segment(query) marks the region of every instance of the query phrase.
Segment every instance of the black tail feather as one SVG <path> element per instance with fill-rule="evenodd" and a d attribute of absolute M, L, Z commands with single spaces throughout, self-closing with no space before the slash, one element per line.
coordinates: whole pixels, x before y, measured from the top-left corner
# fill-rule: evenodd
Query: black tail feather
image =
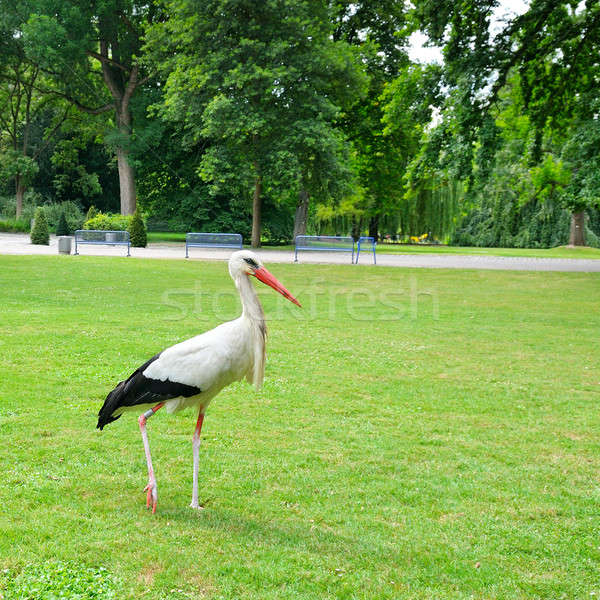
<path fill-rule="evenodd" d="M 158 359 L 161 354 L 157 354 L 139 368 L 126 380 L 119 383 L 107 396 L 103 405 L 98 414 L 97 428 L 102 430 L 104 426 L 118 419 L 121 415 L 113 415 L 119 408 L 140 405 L 156 404 L 171 399 L 179 397 L 191 397 L 201 393 L 200 388 L 168 380 L 163 381 L 145 377 L 143 373 L 151 363 Z"/>

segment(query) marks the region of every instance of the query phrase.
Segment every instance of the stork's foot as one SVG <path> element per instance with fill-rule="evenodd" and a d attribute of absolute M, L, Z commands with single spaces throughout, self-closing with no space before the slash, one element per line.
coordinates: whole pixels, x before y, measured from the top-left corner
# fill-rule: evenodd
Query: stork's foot
<path fill-rule="evenodd" d="M 156 511 L 157 503 L 157 485 L 155 479 L 150 479 L 147 485 L 144 489 L 145 492 L 147 492 L 147 505 L 146 503 L 147 508 L 152 507 L 152 511 L 153 515 Z"/>
<path fill-rule="evenodd" d="M 194 509 L 201 510 L 205 509 L 204 508 L 203 506 L 199 505 L 198 501 L 195 501 L 193 499 L 189 506 Z"/>

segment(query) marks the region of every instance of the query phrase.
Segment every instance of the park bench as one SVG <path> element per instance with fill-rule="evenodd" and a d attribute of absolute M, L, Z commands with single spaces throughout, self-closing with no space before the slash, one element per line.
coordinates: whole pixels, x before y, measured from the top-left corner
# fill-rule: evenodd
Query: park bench
<path fill-rule="evenodd" d="M 119 245 L 127 246 L 127 256 L 130 256 L 130 235 L 128 231 L 85 230 L 76 230 L 74 235 L 75 241 L 75 250 L 74 254 L 78 255 L 78 245 L 86 244 L 97 245 L 110 245 L 114 246 Z"/>
<path fill-rule="evenodd" d="M 358 264 L 360 254 L 361 250 L 373 253 L 373 263 L 376 264 L 376 247 L 377 243 L 373 237 L 363 236 L 359 238 L 357 245 L 356 264 Z"/>
<path fill-rule="evenodd" d="M 339 252 L 344 252 L 351 253 L 351 262 L 354 263 L 354 241 L 352 237 L 348 236 L 314 236 L 300 235 L 295 237 L 295 257 L 294 262 L 298 262 L 298 251 L 316 251 Z"/>
<path fill-rule="evenodd" d="M 191 232 L 186 234 L 186 258 L 189 258 L 189 247 L 212 248 L 227 248 L 242 249 L 242 235 L 235 233 L 203 233 Z"/>

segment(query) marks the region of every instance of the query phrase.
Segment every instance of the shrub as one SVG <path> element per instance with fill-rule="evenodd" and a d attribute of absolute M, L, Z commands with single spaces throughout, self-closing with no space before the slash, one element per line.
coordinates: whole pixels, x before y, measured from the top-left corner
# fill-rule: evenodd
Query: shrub
<path fill-rule="evenodd" d="M 89 208 L 84 221 L 88 221 L 92 219 L 97 216 L 98 212 L 98 211 L 94 205 L 91 205 Z"/>
<path fill-rule="evenodd" d="M 86 221 L 83 225 L 83 229 L 94 230 L 114 230 L 123 231 L 127 230 L 131 220 L 131 216 L 117 214 L 97 212 L 99 213 L 91 219 Z"/>
<path fill-rule="evenodd" d="M 138 207 L 131 219 L 128 229 L 130 235 L 131 245 L 134 247 L 146 247 L 147 243 L 147 234 L 145 225 Z"/>
<path fill-rule="evenodd" d="M 44 200 L 43 196 L 36 192 L 30 190 L 25 193 L 23 201 L 22 212 L 20 220 L 30 222 L 34 217 L 34 213 L 37 206 L 42 204 Z M 16 216 L 16 198 L 14 194 L 9 196 L 0 196 L 0 217 L 5 220 L 15 220 Z"/>
<path fill-rule="evenodd" d="M 49 245 L 49 233 L 48 224 L 44 210 L 40 207 L 35 211 L 34 223 L 31 232 L 31 243 L 38 245 Z"/>
<path fill-rule="evenodd" d="M 64 214 L 69 230 L 73 231 L 81 228 L 84 221 L 84 215 L 80 205 L 71 201 L 67 201 L 59 203 L 47 204 L 43 206 L 47 218 L 49 227 L 53 230 L 56 230 L 62 214 Z"/>
<path fill-rule="evenodd" d="M 58 223 L 56 227 L 56 236 L 68 236 L 71 232 L 66 220 L 64 213 L 61 213 Z"/>
<path fill-rule="evenodd" d="M 24 220 L 6 219 L 4 220 L 0 220 L 0 232 L 4 232 L 17 233 L 17 232 L 28 233 L 30 230 L 30 222 Z"/>

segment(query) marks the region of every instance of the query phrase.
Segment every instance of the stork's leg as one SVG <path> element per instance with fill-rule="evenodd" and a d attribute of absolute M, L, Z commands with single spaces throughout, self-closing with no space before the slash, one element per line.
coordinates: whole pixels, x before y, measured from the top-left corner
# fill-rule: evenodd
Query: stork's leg
<path fill-rule="evenodd" d="M 148 470 L 148 484 L 144 489 L 147 493 L 147 507 L 150 507 L 150 502 L 152 499 L 152 513 L 155 514 L 157 503 L 157 488 L 156 481 L 153 469 L 148 438 L 146 430 L 146 423 L 149 418 L 162 407 L 164 403 L 160 403 L 158 404 L 141 415 L 138 420 L 144 446 Z"/>
<path fill-rule="evenodd" d="M 193 439 L 193 487 L 192 500 L 190 506 L 196 509 L 200 509 L 198 501 L 198 481 L 199 459 L 200 437 L 201 430 L 204 417 L 204 408 L 200 408 Z"/>

